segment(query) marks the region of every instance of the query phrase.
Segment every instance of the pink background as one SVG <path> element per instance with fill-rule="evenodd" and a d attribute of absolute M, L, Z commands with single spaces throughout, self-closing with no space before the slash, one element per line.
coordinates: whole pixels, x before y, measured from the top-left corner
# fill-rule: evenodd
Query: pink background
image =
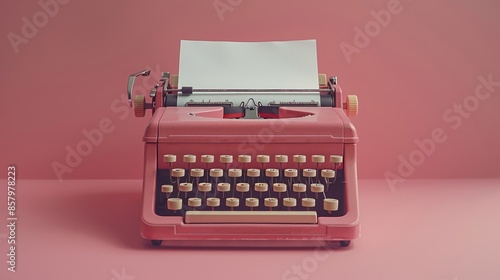
<path fill-rule="evenodd" d="M 206 0 L 202 1 L 67 1 L 16 53 L 7 36 L 11 32 L 21 35 L 24 17 L 31 21 L 43 9 L 34 1 L 3 1 L 0 10 L 0 107 L 0 178 L 6 178 L 8 164 L 17 165 L 18 273 L 7 272 L 6 181 L 0 179 L 0 261 L 0 279 L 89 279 L 122 280 L 165 279 L 301 279 L 286 273 L 295 265 L 301 266 L 316 257 L 315 249 L 154 249 L 139 237 L 143 156 L 142 135 L 149 118 L 137 119 L 124 102 L 127 76 L 149 66 L 157 79 L 160 71 L 177 72 L 180 39 L 246 41 L 317 39 L 320 72 L 337 76 L 345 92 L 358 95 L 361 103 L 360 115 L 353 119 L 360 137 L 359 156 L 361 235 L 348 249 L 328 251 L 328 258 L 307 275 L 311 279 L 434 279 L 439 280 L 500 279 L 499 178 L 498 160 L 500 155 L 499 86 L 466 117 L 447 122 L 442 116 L 456 105 L 472 99 L 481 75 L 500 82 L 499 1 L 421 1 L 402 0 L 397 14 L 348 60 L 339 47 L 343 43 L 354 45 L 355 29 L 369 27 L 374 19 L 371 12 L 385 10 L 391 1 Z M 54 162 L 64 163 L 68 147 L 73 148 L 86 139 L 83 132 L 96 129 L 108 119 L 114 129 L 69 173 L 63 174 L 63 179 L 134 179 L 128 180 L 40 180 L 57 178 L 51 166 Z M 416 140 L 426 139 L 439 129 L 446 138 L 411 172 L 398 172 L 399 161 L 417 153 Z M 386 171 L 412 180 L 390 184 L 383 178 Z M 213 3 L 232 3 L 236 5 L 219 17 Z M 137 92 L 144 94 L 154 83 L 154 78 L 138 83 Z M 463 121 L 457 129 L 451 128 L 456 120 Z"/>
<path fill-rule="evenodd" d="M 342 42 L 354 45 L 355 28 L 370 27 L 374 17 L 370 12 L 385 9 L 391 1 L 305 1 L 289 0 L 273 1 L 255 0 L 231 1 L 235 7 L 219 16 L 214 6 L 217 1 L 208 0 L 195 2 L 185 1 L 72 1 L 59 7 L 59 11 L 25 44 L 19 45 L 17 54 L 7 36 L 11 32 L 21 35 L 24 16 L 31 21 L 43 9 L 34 1 L 4 1 L 0 14 L 1 81 L 0 88 L 1 165 L 16 164 L 21 178 L 56 179 L 51 163 L 64 163 L 68 147 L 75 148 L 85 137 L 81 131 L 97 129 L 101 120 L 108 118 L 114 128 L 76 167 L 63 174 L 62 179 L 99 178 L 142 178 L 142 135 L 149 118 L 136 119 L 123 101 L 128 74 L 150 66 L 157 79 L 160 71 L 177 72 L 180 39 L 203 40 L 256 41 L 302 39 L 317 39 L 320 72 L 338 76 L 345 93 L 357 94 L 360 100 L 360 114 L 354 121 L 359 133 L 359 174 L 361 178 L 384 178 L 385 171 L 397 174 L 401 156 L 407 159 L 416 148 L 415 140 L 429 138 L 434 129 L 441 128 L 447 137 L 411 174 L 404 174 L 409 178 L 467 178 L 498 177 L 498 159 L 500 155 L 500 119 L 497 112 L 500 105 L 500 87 L 495 87 L 489 98 L 476 104 L 476 108 L 455 131 L 442 115 L 472 95 L 479 84 L 478 77 L 492 75 L 493 80 L 500 81 L 500 49 L 498 12 L 500 4 L 496 1 L 401 1 L 397 14 L 392 14 L 390 22 L 379 30 L 372 29 L 373 38 L 347 61 L 340 47 Z M 143 93 L 153 85 L 154 79 L 140 82 L 136 92 Z"/>

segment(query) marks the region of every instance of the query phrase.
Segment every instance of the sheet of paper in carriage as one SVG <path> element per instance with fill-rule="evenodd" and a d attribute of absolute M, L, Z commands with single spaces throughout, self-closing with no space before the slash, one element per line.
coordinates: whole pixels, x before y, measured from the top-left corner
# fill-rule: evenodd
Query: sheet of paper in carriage
<path fill-rule="evenodd" d="M 316 40 L 301 40 L 299 41 L 269 42 L 222 42 L 200 41 L 181 41 L 179 69 L 179 87 L 191 87 L 195 89 L 318 89 L 318 75 L 316 45 Z M 285 92 L 254 92 L 250 93 L 234 92 L 204 92 L 187 95 L 179 95 L 176 105 L 183 105 L 190 101 L 199 102 L 216 102 L 231 101 L 235 107 L 242 102 L 247 102 L 251 99 L 257 103 L 267 104 L 271 102 L 320 102 L 319 92 L 299 92 L 287 91 Z"/>

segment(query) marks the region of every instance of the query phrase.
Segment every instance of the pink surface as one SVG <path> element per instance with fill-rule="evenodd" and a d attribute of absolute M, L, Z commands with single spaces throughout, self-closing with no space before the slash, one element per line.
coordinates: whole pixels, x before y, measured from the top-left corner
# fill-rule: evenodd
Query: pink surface
<path fill-rule="evenodd" d="M 500 236 L 500 194 L 497 189 L 500 181 L 496 180 L 410 180 L 393 191 L 381 180 L 360 180 L 361 236 L 346 249 L 326 250 L 322 248 L 298 249 L 205 249 L 153 248 L 139 237 L 141 198 L 141 182 L 137 180 L 95 180 L 79 181 L 67 180 L 62 183 L 50 180 L 20 180 L 17 186 L 17 273 L 11 273 L 6 270 L 7 230 L 5 226 L 0 229 L 0 246 L 2 265 L 0 272 L 0 279 L 104 279 L 108 280 L 177 279 L 285 279 L 427 279 L 432 280 L 499 279 Z M 7 212 L 3 203 L 0 217 L 5 223 Z M 6 201 L 6 190 L 0 192 L 0 201 Z M 295 272 L 294 267 L 299 267 L 302 274 Z"/>
<path fill-rule="evenodd" d="M 188 1 L 40 1 L 51 2 L 48 15 L 37 1 L 9 1 L 0 10 L 0 33 L 5 37 L 1 42 L 0 125 L 2 136 L 0 140 L 1 165 L 17 164 L 21 178 L 57 178 L 53 165 L 66 166 L 60 179 L 93 178 L 141 178 L 143 147 L 141 140 L 148 118 L 136 119 L 125 103 L 125 87 L 128 75 L 149 66 L 157 79 L 161 71 L 177 72 L 180 39 L 251 41 L 302 39 L 318 39 L 319 72 L 337 76 L 346 94 L 357 93 L 360 100 L 360 114 L 354 121 L 360 137 L 359 156 L 359 173 L 361 178 L 381 178 L 396 175 L 401 177 L 393 185 L 409 178 L 463 178 L 498 177 L 498 168 L 494 160 L 500 157 L 500 133 L 497 109 L 500 105 L 499 39 L 500 23 L 497 18 L 500 2 L 492 1 L 396 1 L 263 1 L 232 1 L 226 0 L 200 1 L 195 5 Z M 69 166 L 65 158 L 92 136 L 96 139 L 81 158 Z M 156 82 L 151 78 L 139 83 L 137 92 L 144 93 Z M 429 140 L 436 129 L 440 141 Z M 412 162 L 410 167 L 397 168 L 407 161 Z M 484 85 L 489 76 L 496 84 Z M 16 44 L 10 43 L 17 34 Z"/>

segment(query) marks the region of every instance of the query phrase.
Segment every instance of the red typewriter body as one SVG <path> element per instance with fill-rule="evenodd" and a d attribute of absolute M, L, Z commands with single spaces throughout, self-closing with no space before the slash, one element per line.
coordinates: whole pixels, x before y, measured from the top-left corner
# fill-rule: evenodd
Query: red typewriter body
<path fill-rule="evenodd" d="M 151 102 L 147 103 L 145 96 L 134 96 L 135 114 L 143 117 L 147 109 L 154 111 L 144 136 L 145 147 L 141 236 L 156 245 L 186 245 L 273 246 L 315 246 L 319 244 L 338 244 L 346 246 L 359 235 L 358 189 L 356 165 L 356 153 L 357 133 L 348 115 L 357 115 L 357 96 L 344 96 L 334 77 L 319 76 L 319 91 L 321 102 L 317 104 L 292 104 L 249 106 L 242 104 L 233 107 L 223 103 L 198 104 L 179 106 L 175 102 L 179 94 L 191 94 L 196 89 L 186 88 L 177 89 L 177 77 L 164 72 L 160 82 L 151 92 Z M 129 99 L 132 100 L 133 83 L 136 77 L 150 75 L 147 70 L 129 76 Z"/>

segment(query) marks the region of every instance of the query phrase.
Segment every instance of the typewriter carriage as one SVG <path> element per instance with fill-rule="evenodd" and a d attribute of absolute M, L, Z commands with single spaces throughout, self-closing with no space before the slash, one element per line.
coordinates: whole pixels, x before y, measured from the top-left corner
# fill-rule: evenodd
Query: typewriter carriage
<path fill-rule="evenodd" d="M 160 84 L 156 84 L 150 91 L 151 103 L 147 103 L 145 95 L 135 95 L 132 103 L 133 89 L 136 78 L 142 76 L 149 76 L 151 71 L 147 69 L 133 74 L 129 76 L 127 92 L 130 106 L 134 108 L 135 117 L 144 117 L 146 110 L 151 109 L 153 114 L 159 107 L 173 106 L 177 106 L 176 101 L 176 94 L 184 89 L 178 89 L 178 75 L 172 75 L 172 79 L 169 72 L 163 72 L 160 80 Z M 356 95 L 346 95 L 344 104 L 341 102 L 343 96 L 341 88 L 337 84 L 338 79 L 335 75 L 327 79 L 325 74 L 318 74 L 319 90 L 323 93 L 321 96 L 321 104 L 316 104 L 322 106 L 328 106 L 342 108 L 346 111 L 347 116 L 357 116 L 358 112 L 358 99 Z M 196 104 L 196 106 L 222 106 L 226 109 L 228 104 L 219 103 L 215 104 Z M 295 107 L 308 106 L 305 104 L 287 104 L 282 106 L 291 106 Z M 225 114 L 226 118 L 230 118 L 231 114 Z M 281 107 L 279 105 L 274 107 Z M 271 116 L 274 118 L 277 116 Z"/>

